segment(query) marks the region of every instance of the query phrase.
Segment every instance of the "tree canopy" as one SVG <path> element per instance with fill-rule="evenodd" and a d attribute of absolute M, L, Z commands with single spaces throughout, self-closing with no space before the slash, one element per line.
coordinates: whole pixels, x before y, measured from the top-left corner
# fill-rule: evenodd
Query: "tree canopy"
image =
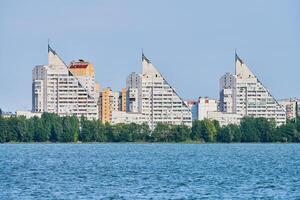
<path fill-rule="evenodd" d="M 58 115 L 50 113 L 43 113 L 41 118 L 35 117 L 28 119 L 24 117 L 15 117 L 5 118 L 0 116 L 0 142 L 68 142 L 162 142 L 207 142 L 211 143 L 218 142 L 222 143 L 241 142 L 300 142 L 300 119 L 288 120 L 286 124 L 278 127 L 277 128 L 274 120 L 268 120 L 264 118 L 260 118 L 246 117 L 242 119 L 240 125 L 236 125 L 232 124 L 220 127 L 219 123 L 213 120 L 205 119 L 201 121 L 193 121 L 192 127 L 188 127 L 184 125 L 173 125 L 158 123 L 155 129 L 151 131 L 147 124 L 122 124 L 112 125 L 108 123 L 104 124 L 97 120 L 90 121 L 83 117 L 79 119 L 74 116 L 59 117 Z"/>

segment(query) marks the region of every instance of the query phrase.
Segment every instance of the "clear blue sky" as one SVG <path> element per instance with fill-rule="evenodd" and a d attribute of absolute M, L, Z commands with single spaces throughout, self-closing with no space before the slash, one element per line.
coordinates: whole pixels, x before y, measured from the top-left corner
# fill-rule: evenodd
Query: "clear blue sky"
<path fill-rule="evenodd" d="M 234 49 L 236 48 L 240 56 L 276 98 L 295 97 L 300 97 L 300 20 L 300 1 L 284 1 L 280 0 L 216 1 L 167 1 L 155 0 L 147 1 L 135 0 L 121 1 L 52 0 L 48 1 L 34 0 L 19 1 L 13 0 L 0 0 L 0 108 L 7 111 L 14 111 L 18 109 L 31 109 L 31 71 L 34 65 L 47 64 L 47 41 L 50 37 L 52 46 L 68 64 L 72 60 L 81 58 L 93 62 L 96 72 L 96 80 L 100 83 L 102 88 L 109 86 L 114 90 L 119 90 L 125 86 L 126 75 L 134 71 L 141 72 L 141 48 L 145 53 L 177 91 L 185 99 L 195 99 L 200 96 L 218 97 L 219 87 L 218 83 L 220 76 L 227 72 L 234 72 Z"/>

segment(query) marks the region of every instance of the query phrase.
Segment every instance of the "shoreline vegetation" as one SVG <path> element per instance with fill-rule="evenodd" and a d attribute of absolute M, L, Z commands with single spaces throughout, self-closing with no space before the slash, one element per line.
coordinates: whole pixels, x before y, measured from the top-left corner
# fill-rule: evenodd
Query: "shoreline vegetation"
<path fill-rule="evenodd" d="M 123 124 L 111 125 L 107 123 L 103 124 L 97 120 L 90 121 L 83 117 L 79 119 L 74 116 L 59 117 L 58 115 L 50 113 L 43 113 L 41 118 L 35 117 L 28 119 L 24 117 L 16 117 L 6 118 L 0 117 L 0 143 L 94 143 L 183 143 L 188 144 L 217 143 L 300 143 L 300 117 L 295 120 L 288 120 L 286 124 L 278 127 L 276 127 L 275 121 L 269 121 L 263 118 L 244 117 L 239 125 L 235 125 L 231 124 L 226 126 L 221 127 L 217 121 L 205 119 L 201 121 L 194 121 L 192 127 L 188 127 L 184 125 L 176 125 L 158 124 L 152 132 L 149 128 L 147 124 L 137 125 L 139 124 Z"/>

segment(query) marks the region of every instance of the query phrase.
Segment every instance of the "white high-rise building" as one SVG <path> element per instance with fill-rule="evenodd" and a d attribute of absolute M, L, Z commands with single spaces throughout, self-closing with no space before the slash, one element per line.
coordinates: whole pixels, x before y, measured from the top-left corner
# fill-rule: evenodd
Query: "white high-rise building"
<path fill-rule="evenodd" d="M 157 123 L 161 123 L 177 125 L 183 124 L 188 126 L 192 126 L 192 115 L 191 111 L 184 101 L 179 96 L 174 89 L 170 86 L 166 80 L 150 61 L 142 54 L 142 65 L 143 67 L 142 74 L 133 73 L 129 75 L 126 82 L 127 94 L 127 115 L 124 113 L 119 113 L 115 112 L 113 118 L 113 123 L 126 123 L 137 122 L 133 120 L 138 120 L 138 123 L 145 122 L 147 123 L 152 130 L 156 127 Z M 117 120 L 117 116 L 122 116 L 122 120 Z"/>
<path fill-rule="evenodd" d="M 64 62 L 52 48 L 48 45 L 48 65 L 38 66 L 34 67 L 32 74 L 33 79 L 32 90 L 32 112 L 46 112 L 55 113 L 61 116 L 72 115 L 79 117 L 84 116 L 90 119 L 98 119 L 97 96 L 97 87 L 95 81 L 93 65 L 80 59 L 78 62 L 72 62 L 69 67 Z"/>
<path fill-rule="evenodd" d="M 229 113 L 233 113 L 235 112 L 234 108 L 235 100 L 235 85 L 236 81 L 235 80 L 235 76 L 229 73 L 227 73 L 221 77 L 220 80 L 220 111 L 223 112 Z"/>
<path fill-rule="evenodd" d="M 136 113 L 141 112 L 141 75 L 134 72 L 127 77 L 126 82 L 126 88 L 127 92 L 126 96 L 127 100 L 126 105 L 126 109 L 128 112 L 132 112 Z"/>
<path fill-rule="evenodd" d="M 270 93 L 250 70 L 244 62 L 236 55 L 235 64 L 236 88 L 235 93 L 236 91 L 236 98 L 235 109 L 236 113 L 242 117 L 244 116 L 263 117 L 269 119 L 274 119 L 278 125 L 284 124 L 286 121 L 286 116 L 285 111 L 283 108 Z"/>
<path fill-rule="evenodd" d="M 223 92 L 223 97 L 220 104 L 223 112 L 230 113 L 236 113 L 240 119 L 246 116 L 259 117 L 263 117 L 269 119 L 274 119 L 278 126 L 286 122 L 286 116 L 285 111 L 283 108 L 270 93 L 250 70 L 244 62 L 236 55 L 235 58 L 235 75 L 226 74 L 222 77 L 220 81 L 221 85 L 221 95 Z M 227 88 L 232 92 L 225 92 Z M 227 104 L 227 108 L 225 110 L 225 106 L 223 106 Z M 233 104 L 232 109 L 229 105 Z"/>
<path fill-rule="evenodd" d="M 153 129 L 157 123 L 163 123 L 172 124 L 176 125 L 183 124 L 190 126 L 192 125 L 192 115 L 191 111 L 185 103 L 179 96 L 176 92 L 161 74 L 150 61 L 143 54 L 142 59 L 142 63 L 143 67 L 141 79 L 141 112 L 144 116 L 146 121 L 149 123 L 149 127 Z"/>

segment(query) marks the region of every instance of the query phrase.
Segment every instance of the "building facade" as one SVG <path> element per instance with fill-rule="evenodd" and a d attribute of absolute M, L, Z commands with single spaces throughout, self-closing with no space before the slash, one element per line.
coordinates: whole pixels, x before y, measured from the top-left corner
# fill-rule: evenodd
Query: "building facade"
<path fill-rule="evenodd" d="M 250 70 L 244 62 L 236 55 L 235 64 L 236 64 L 235 73 L 236 80 L 235 97 L 236 102 L 234 106 L 236 113 L 242 117 L 246 116 L 259 117 L 263 117 L 269 119 L 274 119 L 277 125 L 285 124 L 286 120 L 286 116 L 285 111 L 283 108 L 270 93 Z"/>
<path fill-rule="evenodd" d="M 142 91 L 141 86 L 142 86 L 141 81 L 141 75 L 134 72 L 127 77 L 126 81 L 127 101 L 126 106 L 127 112 L 140 113 L 141 113 L 141 95 Z"/>
<path fill-rule="evenodd" d="M 126 112 L 126 91 L 125 87 L 121 92 L 114 92 L 110 89 L 112 88 L 106 88 L 101 92 L 100 93 L 98 102 L 99 114 L 99 119 L 104 123 L 112 123 L 112 112 L 115 111 L 119 111 Z"/>
<path fill-rule="evenodd" d="M 144 117 L 141 113 L 136 113 L 120 111 L 112 111 L 112 118 L 111 123 L 114 124 L 118 124 L 122 123 L 124 124 L 128 124 L 132 123 L 139 124 L 147 123 L 147 122 Z"/>
<path fill-rule="evenodd" d="M 240 118 L 237 114 L 233 113 L 229 113 L 221 112 L 217 111 L 219 112 L 208 112 L 207 114 L 207 118 L 213 120 L 215 120 L 219 122 L 220 126 L 223 126 L 231 124 L 239 124 L 240 122 Z"/>
<path fill-rule="evenodd" d="M 157 123 L 163 123 L 176 125 L 183 124 L 188 126 L 192 126 L 192 114 L 189 108 L 176 92 L 174 89 L 166 80 L 150 61 L 143 54 L 142 59 L 142 63 L 143 67 L 141 79 L 141 112 L 144 116 L 146 121 L 148 121 L 150 129 L 156 128 Z"/>
<path fill-rule="evenodd" d="M 35 117 L 41 118 L 42 114 L 41 112 L 37 112 L 25 111 L 18 110 L 17 112 L 16 110 L 16 117 L 18 117 L 22 116 L 26 118 L 27 119 L 29 119 Z"/>
<path fill-rule="evenodd" d="M 285 109 L 287 119 L 291 120 L 292 119 L 296 118 L 297 114 L 299 118 L 300 114 L 300 110 L 299 108 L 300 102 L 300 100 L 296 99 L 282 99 L 284 100 L 279 100 L 280 105 Z"/>
<path fill-rule="evenodd" d="M 92 64 L 83 61 L 73 62 L 68 67 L 53 49 L 48 45 L 48 65 L 42 65 L 34 67 L 32 74 L 32 112 L 44 112 L 55 113 L 61 116 L 72 115 L 79 117 L 83 116 L 89 119 L 98 119 L 97 95 L 94 70 Z"/>
<path fill-rule="evenodd" d="M 229 73 L 227 73 L 221 77 L 220 80 L 219 85 L 220 83 L 220 111 L 223 112 L 229 113 L 233 113 L 235 112 L 234 108 L 235 102 L 235 85 L 236 81 L 235 80 L 235 76 Z"/>
<path fill-rule="evenodd" d="M 148 123 L 150 129 L 154 129 L 158 123 L 163 123 L 176 125 L 183 124 L 188 126 L 192 126 L 192 115 L 191 111 L 184 101 L 182 100 L 172 87 L 150 61 L 142 54 L 142 74 L 133 73 L 128 76 L 126 82 L 127 96 L 127 114 L 123 113 L 116 113 L 120 116 L 121 114 L 127 117 L 121 117 L 127 120 L 123 123 L 130 123 L 136 121 L 129 121 L 132 120 L 139 119 L 140 121 Z"/>
<path fill-rule="evenodd" d="M 119 101 L 120 105 L 120 109 L 122 112 L 126 112 L 127 102 L 127 90 L 128 89 L 124 88 L 120 91 L 120 97 Z"/>
<path fill-rule="evenodd" d="M 232 113 L 237 115 L 239 119 L 243 118 L 245 116 L 257 117 L 261 117 L 269 119 L 274 119 L 277 125 L 285 124 L 286 120 L 286 115 L 285 111 L 282 106 L 276 100 L 271 94 L 269 90 L 263 86 L 263 85 L 242 60 L 236 54 L 235 59 L 235 73 L 234 75 L 227 73 L 221 77 L 220 82 L 220 108 L 221 112 L 228 113 Z"/>
<path fill-rule="evenodd" d="M 206 118 L 208 118 L 208 113 L 211 112 L 217 112 L 218 110 L 218 100 L 212 99 L 207 98 L 209 97 L 199 97 L 198 102 L 198 120 L 202 120 Z"/>
<path fill-rule="evenodd" d="M 198 120 L 198 102 L 194 100 L 190 100 L 185 102 L 191 111 L 192 113 L 192 121 L 197 120 Z"/>

